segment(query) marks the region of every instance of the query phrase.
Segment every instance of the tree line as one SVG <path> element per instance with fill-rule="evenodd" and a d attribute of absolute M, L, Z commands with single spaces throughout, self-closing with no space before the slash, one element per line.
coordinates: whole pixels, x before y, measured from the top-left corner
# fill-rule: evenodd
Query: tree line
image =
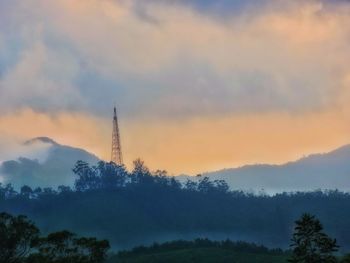
<path fill-rule="evenodd" d="M 109 242 L 106 240 L 98 240 L 94 238 L 78 237 L 74 234 L 68 231 L 62 231 L 51 233 L 46 236 L 40 236 L 40 231 L 36 225 L 24 215 L 14 216 L 7 213 L 0 213 L 0 262 L 3 263 L 102 263 L 106 260 L 109 247 Z"/>
<path fill-rule="evenodd" d="M 110 247 L 108 240 L 98 240 L 94 238 L 78 237 L 74 234 L 68 231 L 62 231 L 51 233 L 46 236 L 40 236 L 40 231 L 34 223 L 24 215 L 14 216 L 7 213 L 0 213 L 0 263 L 104 263 L 107 259 L 107 252 Z M 284 251 L 281 249 L 270 249 L 264 246 L 240 241 L 234 242 L 228 239 L 223 241 L 212 241 L 208 239 L 196 239 L 192 241 L 180 240 L 167 242 L 162 244 L 155 243 L 149 247 L 143 246 L 136 247 L 129 251 L 120 251 L 114 259 L 117 263 L 119 259 L 123 259 L 131 256 L 174 251 L 174 250 L 206 248 L 217 248 L 234 251 L 241 253 L 251 253 L 259 255 L 288 255 L 288 262 L 295 263 L 346 263 L 350 262 L 350 254 L 340 258 L 335 255 L 339 247 L 336 240 L 330 237 L 323 231 L 323 227 L 321 223 L 315 216 L 308 214 L 304 214 L 295 223 L 294 233 L 291 240 L 290 250 Z"/>
<path fill-rule="evenodd" d="M 306 211 L 317 216 L 324 224 L 327 231 L 338 240 L 342 250 L 350 250 L 350 194 L 337 191 L 323 191 L 288 193 L 283 193 L 273 196 L 257 195 L 240 191 L 230 191 L 226 183 L 222 181 L 213 181 L 201 176 L 197 182 L 189 181 L 182 183 L 167 175 L 165 171 L 151 172 L 140 159 L 134 163 L 134 168 L 129 172 L 122 166 L 101 162 L 95 166 L 79 161 L 74 168 L 76 178 L 75 187 L 61 186 L 57 189 L 47 188 L 33 188 L 23 186 L 20 191 L 15 191 L 11 185 L 0 186 L 0 210 L 13 214 L 24 214 L 35 220 L 46 235 L 59 229 L 68 229 L 84 236 L 95 236 L 100 239 L 108 239 L 113 247 L 120 249 L 127 249 L 141 243 L 149 244 L 150 240 L 159 241 L 182 238 L 191 239 L 197 237 L 199 233 L 210 238 L 237 238 L 247 240 L 253 240 L 258 243 L 268 242 L 268 246 L 277 246 L 284 249 L 288 247 L 294 220 Z"/>
<path fill-rule="evenodd" d="M 62 185 L 55 189 L 48 187 L 44 188 L 38 187 L 33 189 L 26 185 L 22 186 L 18 193 L 10 183 L 4 186 L 0 183 L 0 199 L 8 199 L 20 196 L 30 198 L 37 198 L 41 196 L 58 194 L 76 191 L 85 191 L 103 189 L 117 189 L 135 185 L 152 186 L 156 185 L 176 189 L 185 189 L 190 191 L 209 192 L 213 192 L 225 194 L 229 192 L 229 185 L 223 180 L 216 180 L 212 181 L 207 177 L 203 177 L 197 182 L 190 180 L 183 184 L 173 177 L 169 177 L 166 171 L 160 170 L 152 172 L 147 168 L 142 160 L 138 159 L 133 162 L 134 166 L 132 171 L 128 172 L 124 166 L 117 165 L 112 162 L 99 161 L 97 165 L 92 165 L 80 160 L 76 162 L 73 172 L 77 176 L 73 190 L 71 187 Z"/>
<path fill-rule="evenodd" d="M 192 241 L 182 240 L 171 241 L 160 244 L 156 243 L 150 246 L 139 246 L 127 251 L 120 251 L 116 258 L 125 259 L 135 256 L 166 252 L 177 250 L 192 249 L 216 248 L 233 251 L 241 253 L 245 253 L 261 255 L 284 255 L 288 256 L 288 262 L 293 263 L 350 263 L 350 254 L 343 256 L 337 255 L 339 247 L 336 240 L 324 232 L 323 224 L 313 215 L 305 213 L 295 223 L 294 232 L 291 239 L 290 249 L 284 250 L 279 248 L 275 249 L 271 249 L 264 246 L 246 242 L 238 241 L 232 241 L 228 239 L 223 241 L 213 241 L 206 238 L 200 238 Z"/>

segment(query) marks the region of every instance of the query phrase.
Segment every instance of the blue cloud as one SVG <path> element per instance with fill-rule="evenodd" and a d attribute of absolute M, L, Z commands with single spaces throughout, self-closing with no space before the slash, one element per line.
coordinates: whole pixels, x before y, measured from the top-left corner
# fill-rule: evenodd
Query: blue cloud
<path fill-rule="evenodd" d="M 193 8 L 195 10 L 201 13 L 213 16 L 217 18 L 223 18 L 228 17 L 234 15 L 241 14 L 248 11 L 252 13 L 257 12 L 263 12 L 265 7 L 276 8 L 282 8 L 290 3 L 299 3 L 296 1 L 290 1 L 260 0 L 153 0 L 146 2 L 142 0 L 135 0 L 138 7 L 143 7 L 150 3 L 154 2 L 163 4 L 166 3 L 170 5 L 176 5 L 178 4 Z M 335 5 L 339 4 L 350 3 L 350 0 L 302 0 L 300 4 L 310 1 L 322 3 L 326 8 Z"/>
<path fill-rule="evenodd" d="M 213 12 L 219 14 L 230 14 L 244 11 L 248 8 L 257 8 L 262 6 L 271 1 L 267 0 L 252 0 L 248 1 L 244 0 L 192 0 L 186 1 L 188 0 L 184 1 L 181 1 L 185 4 L 189 4 L 201 11 L 209 12 Z"/>
<path fill-rule="evenodd" d="M 142 16 L 141 22 L 131 14 L 127 21 L 134 23 L 130 28 L 114 24 L 113 19 L 107 27 L 116 31 L 105 30 L 104 23 L 97 27 L 96 34 L 85 29 L 91 25 L 95 25 L 98 19 L 87 25 L 85 20 L 72 16 L 70 22 L 80 23 L 77 31 L 65 35 L 66 26 L 57 31 L 57 24 L 64 22 L 60 19 L 54 23 L 43 14 L 42 18 L 36 11 L 30 18 L 17 17 L 14 6 L 0 3 L 1 10 L 13 11 L 7 13 L 0 32 L 4 37 L 6 47 L 5 52 L 0 53 L 0 94 L 4 98 L 0 110 L 12 110 L 21 107 L 29 107 L 36 110 L 50 112 L 63 110 L 70 111 L 85 111 L 93 114 L 106 116 L 115 101 L 127 117 L 142 116 L 182 117 L 239 112 L 287 111 L 298 112 L 323 107 L 335 98 L 330 93 L 333 77 L 327 66 L 318 67 L 318 65 L 327 65 L 328 61 L 321 56 L 313 57 L 285 58 L 284 51 L 278 50 L 281 46 L 279 35 L 275 40 L 271 40 L 271 36 L 249 34 L 248 38 L 261 44 L 263 48 L 246 42 L 247 35 L 240 36 L 240 32 L 249 31 L 252 25 L 244 21 L 238 30 L 223 26 L 219 23 L 209 24 L 214 33 L 206 31 L 201 22 L 203 17 L 194 17 L 194 23 L 190 27 L 199 29 L 200 39 L 205 46 L 201 52 L 197 52 L 198 39 L 192 42 L 191 36 L 179 34 L 182 28 L 177 28 L 177 23 L 167 31 L 167 22 L 173 23 L 174 17 L 169 21 L 161 21 L 160 26 L 144 25 L 144 21 L 151 23 L 159 23 L 143 10 L 140 2 L 138 14 Z M 272 0 L 253 0 L 249 1 L 235 0 L 174 0 L 167 3 L 188 6 L 203 13 L 221 17 L 239 12 L 246 12 L 250 14 L 252 9 L 263 11 L 263 6 L 270 4 Z M 32 34 L 21 36 L 21 29 L 35 28 L 38 20 L 43 22 L 40 35 L 32 38 Z M 1 81 L 10 69 L 18 74 L 4 82 L 8 87 L 1 87 Z M 45 57 L 37 66 L 38 70 L 32 73 L 32 64 L 38 63 L 36 51 Z M 21 59 L 26 60 L 26 68 L 16 72 L 16 64 L 21 64 Z M 219 49 L 213 36 L 227 40 L 219 42 Z M 20 56 L 24 53 L 33 53 L 30 59 Z M 242 59 L 245 66 L 240 68 L 240 63 L 230 63 Z M 167 55 L 158 57 L 158 49 Z M 303 67 L 311 59 L 317 62 Z M 128 41 L 120 44 L 123 35 Z M 178 34 L 179 40 L 168 36 Z M 7 25 L 12 30 L 2 28 L 3 24 Z M 235 45 L 240 41 L 247 44 Z M 272 67 L 264 67 L 271 62 Z M 340 0 L 336 3 L 349 2 Z M 204 25 L 209 22 L 204 18 Z M 165 37 L 158 32 L 165 32 Z M 330 0 L 322 2 L 331 4 Z M 105 33 L 99 35 L 99 30 Z M 294 70 L 289 70 L 288 64 Z"/>

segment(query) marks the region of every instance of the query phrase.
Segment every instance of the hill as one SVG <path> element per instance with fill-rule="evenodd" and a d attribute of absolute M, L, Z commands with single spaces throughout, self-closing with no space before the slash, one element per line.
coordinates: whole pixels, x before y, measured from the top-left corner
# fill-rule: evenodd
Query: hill
<path fill-rule="evenodd" d="M 206 239 L 197 239 L 193 241 L 186 241 L 182 240 L 172 241 L 160 244 L 156 243 L 148 247 L 143 246 L 134 248 L 129 251 L 120 251 L 117 255 L 110 258 L 107 263 L 144 263 L 148 262 L 159 263 L 163 262 L 176 263 L 229 263 L 286 263 L 290 253 L 280 250 L 282 249 L 269 249 L 263 246 L 259 246 L 252 243 L 240 242 L 242 241 L 233 242 L 229 240 L 221 241 L 213 241 Z"/>
<path fill-rule="evenodd" d="M 270 194 L 286 191 L 307 191 L 321 189 L 338 189 L 344 191 L 350 191 L 350 145 L 346 145 L 328 153 L 320 154 L 314 154 L 295 161 L 280 165 L 259 164 L 255 165 L 249 165 L 237 168 L 225 169 L 213 172 L 206 172 L 201 176 L 207 176 L 213 180 L 225 180 L 229 185 L 231 189 L 252 190 L 256 192 L 263 190 Z M 183 176 L 181 180 L 187 179 L 196 180 L 200 179 L 195 177 Z"/>
<path fill-rule="evenodd" d="M 232 189 L 258 192 L 262 190 L 270 194 L 279 193 L 285 191 L 307 191 L 319 189 L 338 189 L 344 191 L 350 191 L 350 145 L 346 145 L 328 153 L 311 155 L 298 160 L 280 165 L 263 164 L 249 165 L 236 168 L 232 168 L 211 172 L 202 173 L 202 177 L 207 176 L 213 180 L 225 180 Z M 99 159 L 94 155 L 82 149 L 60 144 L 49 138 L 45 137 L 39 137 L 30 140 L 24 143 L 24 147 L 33 148 L 42 148 L 41 158 L 35 158 L 26 156 L 22 156 L 15 160 L 11 160 L 3 162 L 0 168 L 4 183 L 13 183 L 17 188 L 25 184 L 34 187 L 38 186 L 42 187 L 64 185 L 73 186 L 74 178 L 71 170 L 77 160 L 82 160 L 93 164 L 97 163 Z M 201 178 L 183 175 L 178 177 L 180 181 L 184 182 L 188 179 L 197 181 Z"/>
<path fill-rule="evenodd" d="M 26 185 L 33 187 L 56 187 L 60 185 L 73 185 L 75 179 L 72 168 L 77 160 L 82 160 L 91 163 L 96 163 L 100 160 L 96 156 L 82 149 L 76 148 L 70 146 L 62 145 L 47 137 L 39 137 L 26 141 L 23 145 L 24 148 L 35 149 L 41 148 L 40 159 L 33 159 L 22 156 L 15 160 L 4 161 L 0 166 L 0 170 L 4 183 L 11 183 L 17 188 Z"/>
<path fill-rule="evenodd" d="M 108 261 L 108 263 L 150 263 L 148 262 L 157 263 L 165 263 L 163 262 L 172 263 L 287 263 L 288 256 L 284 255 L 279 255 L 257 254 L 232 251 L 220 248 L 196 248 L 192 249 L 186 249 L 171 251 L 157 252 L 153 253 L 137 255 L 132 255 L 125 257 L 115 257 Z"/>
<path fill-rule="evenodd" d="M 25 214 L 35 221 L 44 233 L 66 229 L 83 236 L 95 236 L 102 239 L 108 239 L 114 248 L 127 249 L 138 245 L 180 239 L 191 239 L 199 237 L 205 237 L 215 240 L 231 239 L 257 243 L 272 247 L 288 248 L 294 225 L 294 221 L 306 212 L 317 216 L 323 223 L 328 234 L 338 240 L 339 245 L 345 249 L 349 249 L 350 239 L 350 227 L 348 219 L 350 215 L 350 194 L 334 191 L 328 192 L 286 193 L 273 196 L 257 195 L 236 191 L 228 191 L 227 185 L 221 181 L 211 182 L 204 178 L 197 183 L 189 182 L 183 186 L 176 180 L 168 177 L 162 172 L 152 173 L 139 163 L 132 172 L 126 171 L 124 167 L 101 162 L 96 168 L 80 161 L 76 166 L 77 180 L 75 190 L 60 187 L 57 191 L 50 189 L 36 191 L 26 188 L 17 193 L 8 187 L 0 187 L 0 210 L 13 214 Z"/>

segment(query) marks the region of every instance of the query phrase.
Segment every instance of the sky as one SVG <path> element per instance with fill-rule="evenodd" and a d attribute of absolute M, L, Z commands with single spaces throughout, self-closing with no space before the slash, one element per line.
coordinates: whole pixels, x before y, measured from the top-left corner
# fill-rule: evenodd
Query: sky
<path fill-rule="evenodd" d="M 350 142 L 350 2 L 345 0 L 60 0 L 53 1 L 40 0 L 0 0 L 0 161 L 18 155 L 18 143 L 35 136 L 48 136 L 61 143 L 83 148 L 106 160 L 110 158 L 113 106 L 117 104 L 124 159 L 128 168 L 137 157 L 142 158 L 151 169 L 166 169 L 172 174 L 187 173 L 191 174 L 254 163 L 283 163 L 316 152 L 326 152 Z"/>

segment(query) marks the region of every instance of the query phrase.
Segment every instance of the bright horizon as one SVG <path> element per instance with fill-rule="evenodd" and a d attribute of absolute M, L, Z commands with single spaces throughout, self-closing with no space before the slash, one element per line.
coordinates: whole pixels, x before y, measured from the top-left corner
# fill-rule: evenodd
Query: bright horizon
<path fill-rule="evenodd" d="M 272 0 L 232 1 L 218 0 L 216 5 L 197 0 L 181 1 L 95 0 L 59 0 L 49 3 L 43 0 L 14 1 L 0 2 L 0 161 L 19 155 L 18 142 L 38 136 L 47 136 L 61 143 L 85 149 L 105 160 L 110 160 L 113 106 L 117 104 L 123 154 L 126 165 L 130 167 L 133 160 L 140 156 L 151 169 L 165 169 L 171 174 L 187 173 L 192 174 L 257 163 L 279 164 L 298 159 L 305 155 L 330 151 L 350 143 L 350 27 L 350 3 L 345 1 L 311 0 L 296 1 L 286 0 L 279 4 Z"/>

